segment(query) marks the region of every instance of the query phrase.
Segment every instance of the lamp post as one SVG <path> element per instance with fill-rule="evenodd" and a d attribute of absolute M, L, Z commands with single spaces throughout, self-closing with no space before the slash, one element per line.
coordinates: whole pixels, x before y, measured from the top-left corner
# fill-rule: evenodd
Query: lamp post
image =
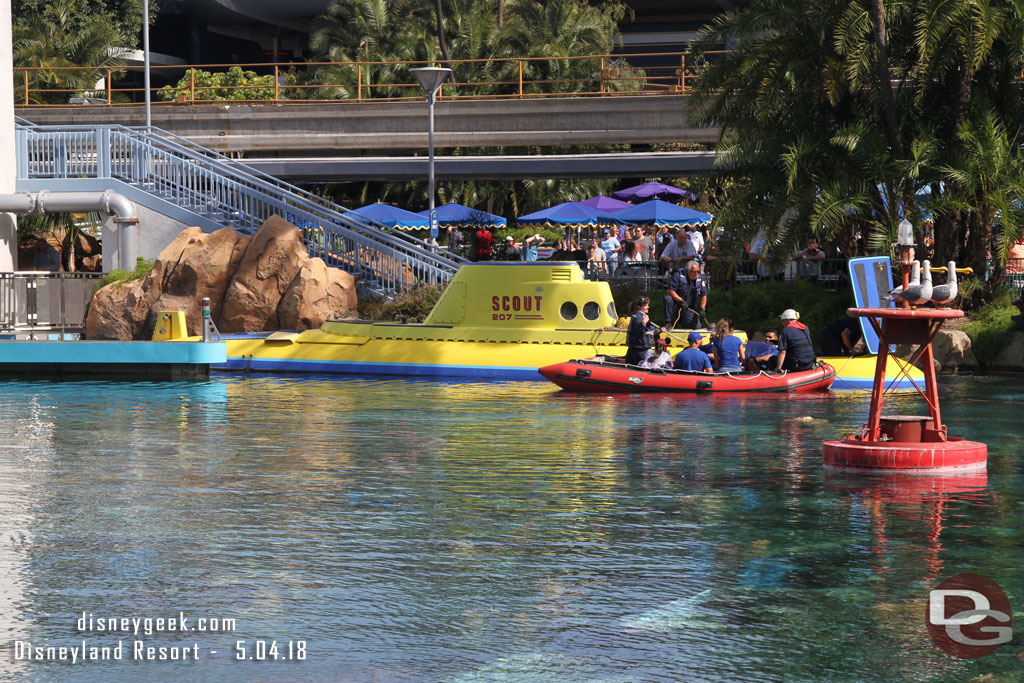
<path fill-rule="evenodd" d="M 434 180 L 434 106 L 436 94 L 445 80 L 452 74 L 452 70 L 448 68 L 436 67 L 424 67 L 411 69 L 424 92 L 428 106 L 428 178 L 430 239 L 436 239 L 438 234 L 438 222 L 435 207 Z"/>
<path fill-rule="evenodd" d="M 151 113 L 150 72 L 149 22 L 149 0 L 143 0 L 143 49 L 144 55 L 145 123 L 146 128 L 148 129 L 152 126 Z"/>

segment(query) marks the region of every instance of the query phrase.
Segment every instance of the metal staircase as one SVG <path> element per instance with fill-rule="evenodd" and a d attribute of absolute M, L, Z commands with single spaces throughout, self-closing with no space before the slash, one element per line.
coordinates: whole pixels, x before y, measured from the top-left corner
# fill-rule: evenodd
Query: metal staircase
<path fill-rule="evenodd" d="M 418 283 L 445 285 L 465 259 L 436 248 L 422 240 L 372 222 L 322 198 L 159 129 L 115 125 L 93 126 L 37 126 L 21 119 L 16 126 L 17 186 L 19 190 L 77 191 L 112 188 L 151 209 L 210 231 L 227 225 L 250 235 L 275 213 L 301 229 L 309 254 L 352 273 L 365 290 L 387 297 Z"/>

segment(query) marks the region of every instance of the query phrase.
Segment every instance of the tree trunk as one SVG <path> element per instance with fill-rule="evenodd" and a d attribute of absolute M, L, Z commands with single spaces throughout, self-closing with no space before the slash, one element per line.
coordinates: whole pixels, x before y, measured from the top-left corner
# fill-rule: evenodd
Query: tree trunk
<path fill-rule="evenodd" d="M 882 102 L 886 132 L 891 152 L 896 159 L 903 159 L 902 145 L 896 116 L 895 103 L 890 80 L 887 41 L 885 10 L 883 0 L 872 0 L 872 13 L 874 21 L 874 38 L 878 53 L 878 58 L 876 64 L 877 76 L 879 80 L 879 90 Z"/>
<path fill-rule="evenodd" d="M 436 0 L 436 10 L 437 30 L 440 50 L 444 61 L 450 64 L 451 59 L 446 42 L 443 21 L 442 0 Z"/>
<path fill-rule="evenodd" d="M 957 247 L 958 241 L 958 217 L 955 212 L 947 212 L 936 215 L 933 231 L 935 259 L 939 264 L 958 259 Z"/>
<path fill-rule="evenodd" d="M 994 216 L 988 211 L 983 215 L 976 211 L 972 213 L 972 230 L 967 242 L 970 266 L 974 269 L 976 278 L 984 279 L 987 271 L 987 267 L 990 254 L 990 244 L 992 237 Z M 983 206 L 979 202 L 977 206 Z"/>
<path fill-rule="evenodd" d="M 499 28 L 503 26 L 504 4 L 504 0 L 498 0 L 498 13 L 497 24 Z"/>

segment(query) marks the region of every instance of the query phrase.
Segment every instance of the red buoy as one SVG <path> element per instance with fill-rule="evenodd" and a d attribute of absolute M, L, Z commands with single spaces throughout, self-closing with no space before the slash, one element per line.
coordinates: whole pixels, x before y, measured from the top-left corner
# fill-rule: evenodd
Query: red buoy
<path fill-rule="evenodd" d="M 850 316 L 867 318 L 878 334 L 879 346 L 868 421 L 859 434 L 823 443 L 824 464 L 828 467 L 858 471 L 879 471 L 909 474 L 946 474 L 984 470 L 987 462 L 987 445 L 948 435 L 946 426 L 942 424 L 931 342 L 945 319 L 963 318 L 963 311 L 950 309 L 852 308 L 847 310 Z M 885 370 L 890 343 L 915 345 L 919 348 L 912 357 L 910 366 L 922 359 L 926 386 L 922 389 L 901 366 L 901 375 L 907 377 L 927 403 L 929 414 L 925 416 L 883 415 L 882 408 L 896 381 L 891 381 L 886 386 Z"/>

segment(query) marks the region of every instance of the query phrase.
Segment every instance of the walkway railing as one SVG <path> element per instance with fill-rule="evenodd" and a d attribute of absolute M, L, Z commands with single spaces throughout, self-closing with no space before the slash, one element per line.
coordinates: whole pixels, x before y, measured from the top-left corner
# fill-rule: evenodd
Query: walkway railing
<path fill-rule="evenodd" d="M 734 263 L 713 260 L 704 264 L 704 280 L 713 289 L 725 290 L 743 284 L 768 280 L 793 281 L 805 279 L 822 289 L 831 292 L 842 291 L 850 285 L 846 272 L 847 259 L 831 259 L 815 262 L 816 266 L 809 268 L 804 264 L 792 262 L 786 266 L 769 266 L 753 261 L 744 259 Z M 589 279 L 607 281 L 611 286 L 628 287 L 647 292 L 666 289 L 668 276 L 663 266 L 655 261 L 610 264 L 606 261 L 597 260 L 582 264 Z"/>
<path fill-rule="evenodd" d="M 51 190 L 73 187 L 75 179 L 90 178 L 118 180 L 219 224 L 252 234 L 269 216 L 278 215 L 301 228 L 310 254 L 355 274 L 365 288 L 387 296 L 419 282 L 444 285 L 465 259 L 430 247 L 425 241 L 366 221 L 342 207 L 161 130 L 118 126 L 17 126 L 16 147 L 19 179 L 53 179 Z"/>
<path fill-rule="evenodd" d="M 15 273 L 0 273 L 0 333 L 7 335 L 34 337 L 51 333 L 81 333 L 84 329 L 84 322 L 88 304 L 97 282 L 103 276 L 98 273 L 19 272 Z"/>
<path fill-rule="evenodd" d="M 438 98 L 461 99 L 519 98 L 685 93 L 698 77 L 705 64 L 728 52 L 706 52 L 699 61 L 689 52 L 632 53 L 578 56 L 452 60 L 443 64 L 454 70 L 453 80 L 444 84 Z M 229 100 L 249 102 L 346 101 L 422 99 L 422 91 L 409 69 L 440 63 L 416 61 L 386 61 L 378 62 L 308 62 L 150 66 L 153 79 L 177 83 L 151 91 L 153 103 L 189 104 Z M 15 103 L 19 105 L 116 105 L 131 104 L 144 101 L 144 88 L 114 83 L 127 71 L 141 71 L 139 67 L 61 67 L 15 67 Z M 61 87 L 52 84 L 95 83 L 101 79 L 105 85 L 101 90 Z"/>

